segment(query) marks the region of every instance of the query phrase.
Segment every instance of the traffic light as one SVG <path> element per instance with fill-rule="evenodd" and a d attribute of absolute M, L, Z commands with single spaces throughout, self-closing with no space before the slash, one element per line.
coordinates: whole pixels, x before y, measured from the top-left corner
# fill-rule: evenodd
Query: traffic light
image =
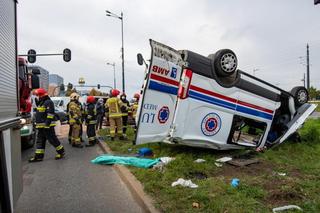
<path fill-rule="evenodd" d="M 97 84 L 97 88 L 100 89 L 100 84 Z"/>
<path fill-rule="evenodd" d="M 63 59 L 66 63 L 67 62 L 71 61 L 71 50 L 67 48 L 63 50 Z"/>
<path fill-rule="evenodd" d="M 35 63 L 36 61 L 36 51 L 32 49 L 30 49 L 27 54 L 28 54 L 28 55 L 27 59 L 29 63 Z"/>
<path fill-rule="evenodd" d="M 315 5 L 320 3 L 320 0 L 314 0 L 314 3 Z"/>

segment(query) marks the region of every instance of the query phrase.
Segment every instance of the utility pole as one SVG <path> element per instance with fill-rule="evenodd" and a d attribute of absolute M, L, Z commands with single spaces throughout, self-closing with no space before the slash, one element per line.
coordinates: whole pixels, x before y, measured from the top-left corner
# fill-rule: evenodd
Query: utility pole
<path fill-rule="evenodd" d="M 307 43 L 307 57 L 306 55 L 307 59 L 306 57 L 307 61 L 307 88 L 309 91 L 310 87 L 310 72 L 309 57 L 309 46 Z"/>
<path fill-rule="evenodd" d="M 303 86 L 305 87 L 306 85 L 305 72 L 303 75 L 303 79 L 300 80 L 303 82 Z"/>

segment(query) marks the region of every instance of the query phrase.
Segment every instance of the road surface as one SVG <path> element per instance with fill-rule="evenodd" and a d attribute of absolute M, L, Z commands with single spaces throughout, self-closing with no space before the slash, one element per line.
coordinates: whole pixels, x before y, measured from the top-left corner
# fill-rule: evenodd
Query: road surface
<path fill-rule="evenodd" d="M 38 213 L 82 212 L 88 213 L 95 212 L 143 212 L 139 205 L 135 202 L 128 189 L 111 166 L 94 165 L 89 162 L 102 152 L 98 146 L 80 149 L 72 148 L 68 143 L 66 138 L 68 126 L 64 124 L 63 129 L 63 138 L 61 140 L 66 150 L 66 155 L 65 159 L 59 160 L 54 160 L 55 152 L 53 147 L 47 142 L 45 159 L 41 162 L 32 163 L 28 163 L 29 156 L 33 155 L 34 149 L 24 150 L 22 154 L 23 166 L 23 174 L 24 190 L 20 197 L 16 207 L 15 212 L 22 213 L 27 212 Z"/>

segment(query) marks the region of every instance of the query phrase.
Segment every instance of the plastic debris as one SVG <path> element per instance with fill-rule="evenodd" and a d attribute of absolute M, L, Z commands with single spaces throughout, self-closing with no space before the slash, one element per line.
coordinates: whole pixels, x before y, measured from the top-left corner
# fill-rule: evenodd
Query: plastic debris
<path fill-rule="evenodd" d="M 200 204 L 197 202 L 193 202 L 192 205 L 193 208 L 200 208 Z"/>
<path fill-rule="evenodd" d="M 172 161 L 176 159 L 172 157 L 162 157 L 161 156 L 160 161 L 166 165 Z"/>
<path fill-rule="evenodd" d="M 138 156 L 142 157 L 147 156 L 152 156 L 153 155 L 153 151 L 149 148 L 140 148 L 138 151 Z"/>
<path fill-rule="evenodd" d="M 218 159 L 217 158 L 216 162 L 223 163 L 227 162 L 233 159 L 230 157 L 223 157 Z"/>
<path fill-rule="evenodd" d="M 235 188 L 239 186 L 240 182 L 241 181 L 237 178 L 233 178 L 231 182 L 231 186 Z"/>
<path fill-rule="evenodd" d="M 220 163 L 215 162 L 214 164 L 218 167 L 222 167 L 223 165 L 224 164 Z"/>
<path fill-rule="evenodd" d="M 279 173 L 276 173 L 280 176 L 286 176 L 286 173 L 277 172 Z"/>
<path fill-rule="evenodd" d="M 173 187 L 179 185 L 186 187 L 194 188 L 198 188 L 198 185 L 194 184 L 191 180 L 184 180 L 183 178 L 179 178 L 177 181 L 173 182 L 171 186 Z"/>
<path fill-rule="evenodd" d="M 130 148 L 129 147 L 128 152 L 132 152 L 132 148 Z"/>
<path fill-rule="evenodd" d="M 282 211 L 290 209 L 296 209 L 302 211 L 303 211 L 299 206 L 293 205 L 286 205 L 288 206 L 284 206 L 275 208 L 273 208 L 272 212 L 273 210 L 273 213 L 280 211 Z"/>
<path fill-rule="evenodd" d="M 199 163 L 202 163 L 206 161 L 207 160 L 202 159 L 198 159 L 193 162 Z"/>

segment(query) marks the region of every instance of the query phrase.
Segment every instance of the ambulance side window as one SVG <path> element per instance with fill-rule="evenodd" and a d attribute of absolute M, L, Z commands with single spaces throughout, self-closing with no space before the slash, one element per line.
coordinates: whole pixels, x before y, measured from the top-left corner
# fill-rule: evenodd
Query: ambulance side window
<path fill-rule="evenodd" d="M 265 133 L 267 126 L 267 124 L 263 122 L 248 118 L 241 116 L 235 115 L 234 118 L 230 135 L 229 140 L 229 142 L 234 143 L 247 143 L 253 145 L 258 145 L 262 139 Z"/>

